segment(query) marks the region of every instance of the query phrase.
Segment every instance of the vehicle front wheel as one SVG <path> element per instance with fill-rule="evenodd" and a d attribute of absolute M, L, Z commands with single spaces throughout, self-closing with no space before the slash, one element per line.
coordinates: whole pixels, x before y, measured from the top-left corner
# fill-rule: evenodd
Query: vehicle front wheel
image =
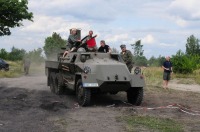
<path fill-rule="evenodd" d="M 135 88 L 130 88 L 127 92 L 127 98 L 128 102 L 132 104 L 137 106 L 141 105 L 143 98 L 143 88 L 141 87 L 137 87 Z"/>
<path fill-rule="evenodd" d="M 76 94 L 78 101 L 79 105 L 82 106 L 86 106 L 90 104 L 91 94 L 91 90 L 87 88 L 84 88 L 82 84 L 82 80 L 80 78 L 77 82 L 76 87 Z"/>

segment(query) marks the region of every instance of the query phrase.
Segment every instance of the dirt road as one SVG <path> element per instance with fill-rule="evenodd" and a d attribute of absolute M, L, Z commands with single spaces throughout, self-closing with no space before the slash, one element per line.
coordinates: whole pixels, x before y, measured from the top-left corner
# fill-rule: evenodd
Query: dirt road
<path fill-rule="evenodd" d="M 95 131 L 104 132 L 118 131 L 120 132 L 124 131 L 122 124 L 116 121 L 116 117 L 121 115 L 120 113 L 112 108 L 105 107 L 117 102 L 121 103 L 120 101 L 113 98 L 109 96 L 103 95 L 106 97 L 100 96 L 93 97 L 97 102 L 92 102 L 92 106 L 88 108 L 82 108 L 78 106 L 75 96 L 71 95 L 67 95 L 58 96 L 51 93 L 49 89 L 46 85 L 46 77 L 43 75 L 32 75 L 28 76 L 23 76 L 19 78 L 4 78 L 0 79 L 0 131 L 3 132 L 17 132 L 17 131 L 21 132 L 34 131 L 32 132 L 66 131 L 73 132 L 82 131 L 91 132 Z M 119 98 L 118 96 L 114 98 Z"/>
<path fill-rule="evenodd" d="M 124 123 L 116 119 L 121 116 L 135 114 L 136 111 L 131 109 L 134 107 L 129 107 L 122 101 L 126 101 L 126 97 L 125 93 L 120 93 L 116 95 L 98 95 L 92 97 L 93 101 L 91 106 L 82 108 L 77 105 L 76 99 L 74 95 L 66 95 L 58 96 L 51 93 L 49 89 L 46 85 L 46 77 L 43 75 L 32 75 L 28 76 L 23 76 L 19 78 L 0 78 L 0 131 L 3 132 L 50 132 L 100 132 L 121 132 L 126 131 Z M 175 103 L 183 104 L 191 108 L 200 109 L 199 101 L 194 98 L 200 99 L 199 93 L 191 96 L 191 93 L 186 93 L 180 94 L 180 92 L 166 91 L 163 92 L 157 89 L 153 92 L 147 88 L 146 89 L 142 106 L 145 107 L 156 107 L 170 104 Z M 197 118 L 196 123 L 193 116 L 175 110 L 171 111 L 159 110 L 157 111 L 146 111 L 142 114 L 146 114 L 158 116 L 168 116 L 171 118 L 179 119 L 180 121 L 184 121 L 186 126 L 186 130 L 191 130 L 196 131 L 200 129 L 199 125 L 196 124 L 200 118 Z M 183 99 L 187 96 L 187 100 Z"/>

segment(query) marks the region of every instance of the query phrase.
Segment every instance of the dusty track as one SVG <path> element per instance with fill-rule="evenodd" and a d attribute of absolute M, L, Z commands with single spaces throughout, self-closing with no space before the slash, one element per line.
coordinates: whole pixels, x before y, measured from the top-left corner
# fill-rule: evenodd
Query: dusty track
<path fill-rule="evenodd" d="M 19 78 L 4 78 L 0 79 L 0 132 L 14 132 L 18 131 L 23 132 L 31 131 L 35 132 L 64 131 L 88 131 L 86 132 L 101 131 L 110 132 L 112 131 L 119 132 L 123 131 L 123 127 L 120 123 L 116 121 L 116 117 L 121 114 L 117 111 L 116 111 L 111 108 L 106 108 L 107 105 L 111 105 L 116 102 L 121 103 L 119 100 L 112 99 L 112 97 L 106 96 L 98 96 L 94 97 L 97 102 L 92 102 L 92 106 L 88 108 L 82 108 L 78 106 L 76 100 L 75 96 L 71 95 L 66 95 L 58 96 L 51 93 L 49 89 L 46 85 L 46 77 L 43 75 L 32 75 L 28 76 L 23 76 Z"/>
<path fill-rule="evenodd" d="M 66 132 L 76 132 L 80 131 L 91 132 L 121 132 L 126 131 L 124 126 L 124 122 L 119 122 L 117 118 L 121 116 L 125 116 L 137 113 L 140 114 L 147 114 L 162 117 L 177 118 L 181 121 L 185 122 L 186 126 L 186 130 L 191 131 L 196 131 L 200 129 L 198 123 L 199 117 L 193 116 L 186 114 L 174 109 L 172 110 L 167 110 L 163 109 L 159 110 L 149 110 L 151 111 L 143 110 L 135 110 L 131 109 L 136 107 L 129 106 L 123 103 L 123 101 L 126 101 L 126 97 L 125 93 L 120 93 L 116 95 L 98 95 L 91 97 L 93 98 L 92 105 L 89 107 L 83 108 L 78 106 L 75 96 L 71 95 L 66 95 L 58 96 L 51 93 L 49 89 L 46 85 L 46 77 L 43 75 L 32 75 L 28 76 L 23 76 L 19 78 L 0 78 L 0 132 L 28 132 L 26 131 L 34 132 Z M 190 108 L 198 110 L 200 107 L 197 99 L 200 99 L 199 94 L 187 93 L 180 94 L 179 92 L 175 92 L 175 93 L 171 90 L 164 90 L 159 88 L 158 94 L 150 91 L 147 86 L 145 93 L 145 97 L 142 106 L 146 108 L 147 107 L 152 107 L 165 106 L 169 104 L 176 103 L 183 104 Z"/>

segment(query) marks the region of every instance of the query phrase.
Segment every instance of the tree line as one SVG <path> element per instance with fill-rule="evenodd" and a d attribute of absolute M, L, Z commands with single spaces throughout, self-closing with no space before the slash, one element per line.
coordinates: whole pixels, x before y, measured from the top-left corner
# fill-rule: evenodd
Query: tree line
<path fill-rule="evenodd" d="M 55 59 L 57 58 L 57 54 L 60 52 L 61 48 L 66 47 L 67 42 L 68 41 L 63 39 L 60 35 L 55 32 L 50 36 L 46 38 L 45 39 L 45 43 L 42 50 L 42 48 L 35 49 L 32 51 L 27 52 L 23 49 L 19 49 L 14 47 L 12 47 L 11 52 L 7 52 L 5 49 L 1 49 L 0 52 L 0 58 L 13 61 L 22 60 L 26 57 L 28 57 L 33 61 L 40 63 L 44 62 L 45 58 L 50 59 L 54 58 Z M 198 39 L 193 35 L 191 35 L 191 36 L 187 38 L 186 49 L 186 51 L 184 52 L 180 50 L 177 51 L 176 55 L 172 55 L 171 60 L 173 64 L 173 71 L 176 73 L 181 73 L 185 74 L 187 73 L 191 73 L 195 70 L 200 68 L 200 50 L 199 39 Z M 163 62 L 165 61 L 165 57 L 160 55 L 159 57 L 155 57 L 153 56 L 149 59 L 147 59 L 144 55 L 143 45 L 141 44 L 141 40 L 137 40 L 134 44 L 129 44 L 132 46 L 133 60 L 135 66 L 143 66 L 158 67 L 162 66 Z M 118 49 L 113 48 L 113 52 L 119 53 Z M 43 53 L 44 51 L 45 56 L 44 58 Z"/>
<path fill-rule="evenodd" d="M 176 54 L 171 56 L 171 61 L 173 65 L 173 71 L 176 73 L 180 73 L 184 74 L 191 73 L 195 70 L 199 69 L 200 67 L 200 50 L 199 39 L 197 38 L 193 35 L 192 35 L 187 38 L 186 47 L 186 51 L 184 52 L 180 50 L 178 50 Z M 142 49 L 143 45 L 141 45 L 141 41 L 140 40 L 135 43 L 136 44 L 131 44 L 134 50 L 134 61 L 136 65 L 141 66 L 162 66 L 163 62 L 165 61 L 165 57 L 164 56 L 160 56 L 157 58 L 153 56 L 148 60 L 147 60 L 143 54 L 143 51 L 145 50 Z"/>
<path fill-rule="evenodd" d="M 26 50 L 17 48 L 13 46 L 11 49 L 11 52 L 6 51 L 4 48 L 0 49 L 0 58 L 7 60 L 14 61 L 21 61 L 25 59 L 26 58 L 28 58 L 33 62 L 40 64 L 43 62 L 44 62 L 45 58 L 42 53 L 44 51 L 41 48 L 35 49 L 31 51 L 27 52 Z"/>

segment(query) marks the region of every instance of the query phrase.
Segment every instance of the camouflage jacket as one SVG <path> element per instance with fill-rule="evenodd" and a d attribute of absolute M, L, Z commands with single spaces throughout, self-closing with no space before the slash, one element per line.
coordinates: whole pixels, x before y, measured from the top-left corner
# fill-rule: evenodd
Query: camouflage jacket
<path fill-rule="evenodd" d="M 75 46 L 76 43 L 78 39 L 78 37 L 79 36 L 70 34 L 68 38 L 68 45 L 70 49 Z"/>
<path fill-rule="evenodd" d="M 121 54 L 122 58 L 126 64 L 127 65 L 131 65 L 133 62 L 133 57 L 132 53 L 128 50 L 127 50 L 124 52 L 119 53 Z"/>

